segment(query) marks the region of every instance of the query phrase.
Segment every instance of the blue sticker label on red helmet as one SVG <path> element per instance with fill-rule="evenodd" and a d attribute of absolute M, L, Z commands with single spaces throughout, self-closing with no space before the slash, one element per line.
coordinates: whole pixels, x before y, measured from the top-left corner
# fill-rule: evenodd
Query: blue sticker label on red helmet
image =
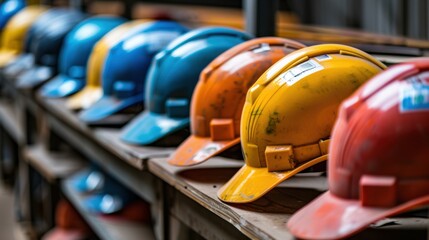
<path fill-rule="evenodd" d="M 411 84 L 406 84 L 401 90 L 400 101 L 401 99 L 400 108 L 400 112 L 419 111 L 429 111 L 429 85 L 419 82 L 415 82 Z"/>

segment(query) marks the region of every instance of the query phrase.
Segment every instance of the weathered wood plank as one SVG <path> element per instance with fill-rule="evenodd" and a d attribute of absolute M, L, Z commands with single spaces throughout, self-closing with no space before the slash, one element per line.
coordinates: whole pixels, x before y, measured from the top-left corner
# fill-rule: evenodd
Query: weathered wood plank
<path fill-rule="evenodd" d="M 48 114 L 46 117 L 50 127 L 59 135 L 88 159 L 94 162 L 106 172 L 114 177 L 120 182 L 146 200 L 152 203 L 156 200 L 153 184 L 154 179 L 153 175 L 146 171 L 143 171 L 110 153 L 104 148 L 90 139 L 83 136 L 73 129 L 71 127 L 55 117 Z"/>
<path fill-rule="evenodd" d="M 59 179 L 65 178 L 78 171 L 82 169 L 86 165 L 84 161 L 77 156 L 69 153 L 59 152 L 49 152 L 42 146 L 40 144 L 25 148 L 24 157 L 28 163 L 38 171 L 44 177 L 51 183 Z"/>
<path fill-rule="evenodd" d="M 96 129 L 90 128 L 77 117 L 73 112 L 66 108 L 65 101 L 64 99 L 46 99 L 38 96 L 38 99 L 41 105 L 47 110 L 49 114 L 54 116 L 60 120 L 64 124 L 71 128 L 74 131 L 80 134 L 94 143 L 134 167 L 141 170 L 144 169 L 147 160 L 152 157 L 159 157 L 168 156 L 175 148 L 166 148 L 146 146 L 142 147 L 129 145 L 120 141 L 120 131 L 117 129 L 106 129 L 108 128 Z"/>
<path fill-rule="evenodd" d="M 100 215 L 93 214 L 87 211 L 84 206 L 83 202 L 87 195 L 83 195 L 79 193 L 75 190 L 73 186 L 73 182 L 69 179 L 62 182 L 62 190 L 64 194 L 67 198 L 74 206 L 85 220 L 91 227 L 96 234 L 103 240 L 139 240 L 141 239 L 154 240 L 155 238 L 153 231 L 150 225 L 146 224 L 122 219 L 114 218 L 107 218 Z"/>
<path fill-rule="evenodd" d="M 187 168 L 179 168 L 168 164 L 165 158 L 153 159 L 149 160 L 149 170 L 172 186 L 178 191 L 224 220 L 233 225 L 236 229 L 252 239 L 294 239 L 286 227 L 287 220 L 297 211 L 327 189 L 327 178 L 319 173 L 303 173 L 289 179 L 278 186 L 256 201 L 248 204 L 225 204 L 218 199 L 216 194 L 219 188 L 229 180 L 244 162 L 216 157 L 200 165 Z M 425 235 L 429 223 L 428 219 L 417 218 L 412 216 L 407 218 L 393 218 L 389 220 L 390 224 L 377 224 L 355 236 L 354 239 L 378 239 L 388 235 L 390 239 L 401 239 L 404 235 L 420 237 Z M 205 232 L 209 236 L 216 233 L 207 233 L 208 229 L 203 225 L 189 221 L 190 215 L 182 215 L 175 205 L 182 206 L 189 206 L 187 202 L 179 198 L 173 198 L 172 211 L 178 219 L 193 226 L 198 231 Z M 196 216 L 190 217 L 196 219 L 200 218 L 197 211 L 192 211 Z"/>
<path fill-rule="evenodd" d="M 94 129 L 94 133 L 96 138 L 105 146 L 110 149 L 110 151 L 115 152 L 119 155 L 124 159 L 128 159 L 139 162 L 139 165 L 144 166 L 149 158 L 167 157 L 176 149 L 172 147 L 168 148 L 149 146 L 137 146 L 124 143 L 120 140 L 120 136 L 121 130 L 117 129 L 99 128 L 101 129 Z"/>
<path fill-rule="evenodd" d="M 12 104 L 6 100 L 0 100 L 0 122 L 4 130 L 8 132 L 8 133 L 13 139 L 16 142 L 20 145 L 24 142 L 24 133 L 22 127 L 18 124 L 20 124 L 20 120 L 18 118 L 18 114 L 16 110 Z"/>

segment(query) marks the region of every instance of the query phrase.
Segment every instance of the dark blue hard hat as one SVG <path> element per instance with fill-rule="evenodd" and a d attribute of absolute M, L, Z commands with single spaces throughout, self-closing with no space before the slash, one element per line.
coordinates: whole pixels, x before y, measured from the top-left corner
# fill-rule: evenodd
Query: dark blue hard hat
<path fill-rule="evenodd" d="M 65 8 L 51 8 L 38 17 L 31 26 L 27 32 L 25 36 L 24 43 L 24 52 L 19 56 L 4 69 L 4 74 L 9 78 L 15 79 L 18 75 L 27 70 L 33 67 L 34 63 L 34 56 L 30 53 L 32 40 L 36 34 L 37 35 L 44 31 L 56 18 L 60 17 L 64 14 L 69 13 L 69 9 Z"/>
<path fill-rule="evenodd" d="M 35 32 L 30 44 L 30 51 L 34 57 L 34 66 L 30 69 L 19 76 L 17 85 L 21 87 L 35 87 L 45 82 L 57 74 L 58 70 L 58 60 L 60 51 L 67 33 L 71 31 L 76 25 L 87 17 L 87 15 L 79 11 L 70 9 L 58 17 L 42 30 Z"/>

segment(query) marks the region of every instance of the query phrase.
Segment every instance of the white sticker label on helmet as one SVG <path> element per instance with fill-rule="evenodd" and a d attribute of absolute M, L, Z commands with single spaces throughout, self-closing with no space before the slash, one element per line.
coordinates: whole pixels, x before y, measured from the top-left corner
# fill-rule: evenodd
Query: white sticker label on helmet
<path fill-rule="evenodd" d="M 193 160 L 199 162 L 204 160 L 211 155 L 222 148 L 222 145 L 220 144 L 215 143 L 211 143 L 209 144 L 208 144 L 203 148 L 200 150 L 193 156 Z"/>
<path fill-rule="evenodd" d="M 281 82 L 284 82 L 289 85 L 289 86 L 294 84 L 297 82 L 301 79 L 313 73 L 321 70 L 325 68 L 317 62 L 311 59 L 307 61 L 300 64 L 285 72 L 281 78 Z"/>
<path fill-rule="evenodd" d="M 400 98 L 400 112 L 421 111 L 429 111 L 429 86 L 425 84 L 421 83 L 414 83 L 412 84 L 407 84 L 401 89 Z"/>

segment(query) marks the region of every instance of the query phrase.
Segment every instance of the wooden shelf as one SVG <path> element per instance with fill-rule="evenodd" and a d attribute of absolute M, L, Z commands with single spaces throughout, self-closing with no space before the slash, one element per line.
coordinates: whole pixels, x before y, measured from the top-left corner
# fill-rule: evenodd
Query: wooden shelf
<path fill-rule="evenodd" d="M 69 179 L 62 182 L 62 190 L 67 199 L 70 201 L 92 229 L 98 236 L 100 239 L 107 240 L 138 240 L 142 239 L 149 240 L 155 239 L 155 237 L 151 226 L 141 223 L 115 218 L 107 218 L 100 215 L 93 214 L 87 211 L 83 205 L 83 201 L 85 200 L 86 196 L 81 194 L 75 190 L 73 185 L 73 181 Z"/>
<path fill-rule="evenodd" d="M 217 198 L 217 190 L 229 180 L 242 165 L 240 161 L 216 157 L 200 165 L 186 168 L 175 167 L 168 164 L 165 158 L 153 159 L 149 160 L 149 170 L 187 197 L 210 211 L 223 220 L 231 224 L 238 230 L 250 238 L 255 239 L 295 239 L 286 228 L 287 221 L 294 213 L 327 189 L 327 179 L 319 173 L 310 173 L 300 174 L 287 180 L 253 203 L 243 204 L 225 204 Z M 420 237 L 426 233 L 429 223 L 428 219 L 412 218 L 389 218 L 386 222 L 376 225 L 371 228 L 360 233 L 353 239 L 379 239 L 386 235 L 390 239 L 401 239 L 404 235 Z M 195 224 L 195 219 L 207 220 L 197 211 L 190 211 L 191 213 L 183 214 L 181 209 L 189 209 L 189 200 L 177 197 L 171 205 L 173 214 L 180 220 L 192 226 L 194 230 L 207 236 L 221 233 L 224 229 L 215 226 L 221 226 L 221 223 L 212 223 L 212 229 L 208 229 L 202 224 Z"/>
<path fill-rule="evenodd" d="M 96 139 L 111 151 L 113 151 L 123 159 L 124 159 L 130 164 L 135 166 L 140 169 L 145 169 L 147 160 L 150 158 L 165 157 L 170 155 L 176 148 L 167 148 L 147 146 L 140 146 L 130 145 L 125 143 L 120 140 L 120 129 L 110 129 L 104 128 L 102 129 L 95 129 L 94 132 Z"/>
<path fill-rule="evenodd" d="M 326 189 L 326 182 L 325 177 L 307 177 L 295 178 L 271 192 L 262 198 L 250 204 L 236 205 L 229 205 L 225 204 L 218 199 L 216 194 L 219 188 L 230 179 L 244 162 L 216 157 L 200 165 L 187 168 L 181 168 L 172 166 L 167 163 L 165 159 L 151 159 L 149 162 L 149 170 L 182 193 L 209 210 L 225 221 L 229 222 L 247 236 L 253 239 L 293 239 L 293 236 L 286 230 L 285 223 L 292 213 L 314 198 Z M 305 185 L 308 188 L 296 191 L 293 186 Z"/>
<path fill-rule="evenodd" d="M 56 99 L 42 100 L 41 98 L 40 103 L 44 109 L 47 109 L 45 116 L 49 126 L 58 135 L 82 154 L 88 159 L 94 162 L 107 173 L 114 177 L 119 181 L 148 202 L 152 203 L 156 200 L 155 188 L 153 185 L 154 179 L 153 175 L 146 171 L 141 171 L 145 169 L 145 162 L 149 159 L 140 159 L 136 158 L 134 152 L 132 155 L 128 152 L 121 152 L 120 147 L 113 146 L 105 140 L 100 140 L 100 137 L 95 137 L 94 131 L 85 125 L 73 114 L 65 108 L 64 100 L 60 101 Z"/>
<path fill-rule="evenodd" d="M 167 157 L 175 148 L 145 147 L 132 146 L 121 142 L 119 138 L 120 133 L 120 129 L 108 129 L 104 128 L 99 130 L 90 128 L 77 117 L 77 115 L 70 111 L 65 104 L 65 99 L 48 99 L 38 96 L 39 101 L 50 114 L 54 116 L 73 131 L 92 141 L 110 153 L 116 156 L 130 165 L 138 169 L 142 170 L 146 167 L 146 162 L 149 158 L 156 157 Z"/>
<path fill-rule="evenodd" d="M 72 154 L 59 152 L 59 153 L 47 151 L 43 146 L 39 145 L 34 145 L 36 146 L 27 147 L 24 152 L 24 156 L 27 162 L 46 178 L 49 182 L 53 182 L 57 180 L 65 178 L 76 172 L 81 169 L 85 166 L 85 162 L 83 160 Z"/>
<path fill-rule="evenodd" d="M 4 130 L 7 131 L 10 136 L 19 144 L 23 143 L 24 139 L 24 133 L 21 126 L 19 125 L 20 123 L 17 112 L 15 110 L 12 104 L 6 100 L 0 100 L 0 122 Z"/>

